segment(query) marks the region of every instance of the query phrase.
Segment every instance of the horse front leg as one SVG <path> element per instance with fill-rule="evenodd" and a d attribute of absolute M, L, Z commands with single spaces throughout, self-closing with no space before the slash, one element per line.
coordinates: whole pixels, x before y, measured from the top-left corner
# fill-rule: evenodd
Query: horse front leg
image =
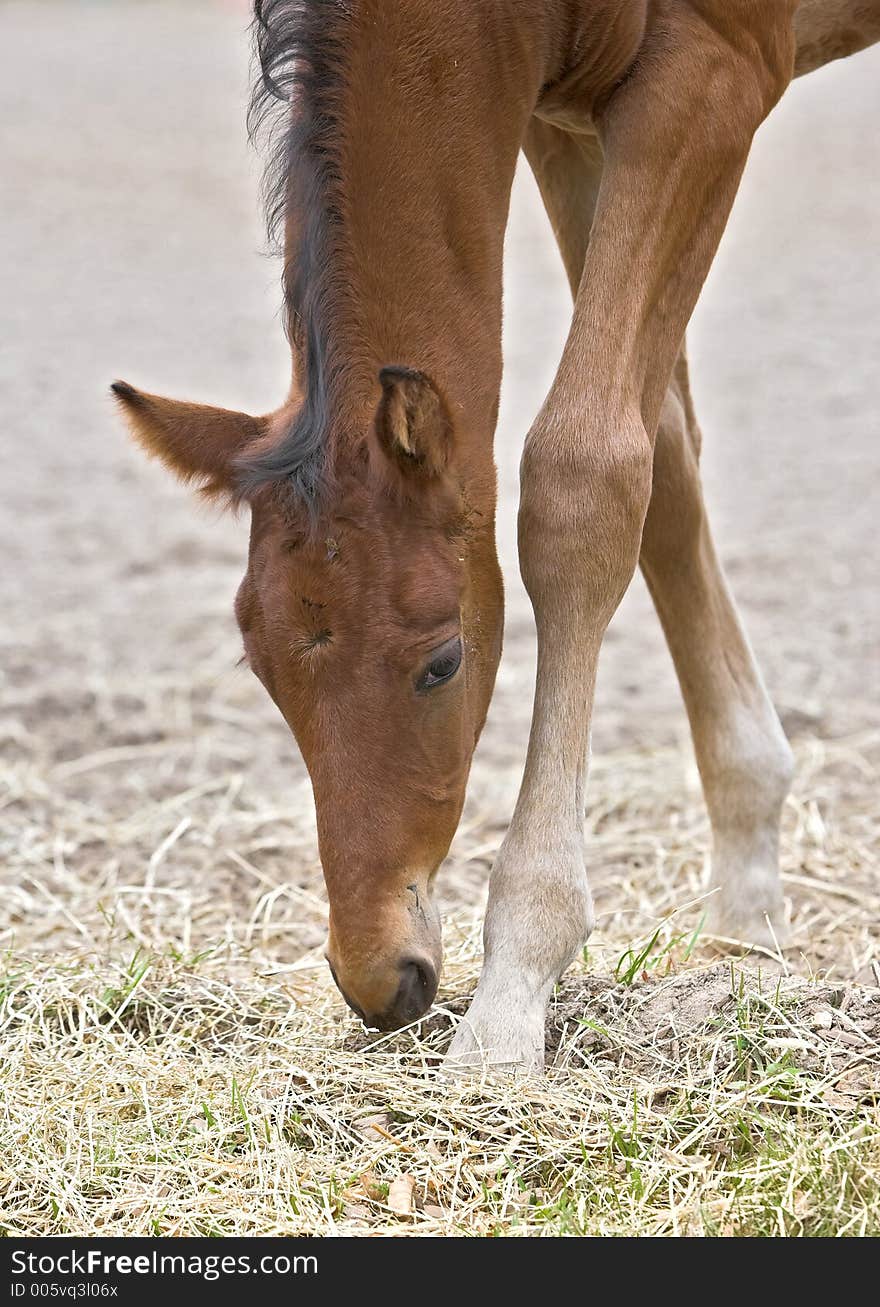
<path fill-rule="evenodd" d="M 700 434 L 691 399 L 686 354 L 682 349 L 664 404 L 655 443 L 653 490 L 642 539 L 640 562 L 666 634 L 687 708 L 713 834 L 712 894 L 707 905 L 710 928 L 716 935 L 776 950 L 784 940 L 783 903 L 779 864 L 779 821 L 794 769 L 791 751 L 761 676 L 715 551 L 702 493 L 699 470 Z"/>
<path fill-rule="evenodd" d="M 471 1007 L 456 1031 L 446 1062 L 448 1070 L 494 1065 L 534 1072 L 543 1065 L 545 1010 L 553 985 L 589 935 L 594 924 L 583 844 L 584 789 L 597 658 L 605 630 L 636 568 L 652 484 L 653 443 L 663 399 L 681 339 L 726 222 L 754 132 L 787 84 L 793 64 L 792 4 L 757 6 L 748 0 L 672 0 L 656 5 L 650 51 L 606 105 L 600 123 L 605 163 L 570 332 L 552 389 L 526 441 L 522 462 L 519 537 L 521 570 L 534 608 L 538 635 L 538 667 L 532 727 L 523 782 L 510 828 L 492 872 L 484 933 L 485 965 Z"/>

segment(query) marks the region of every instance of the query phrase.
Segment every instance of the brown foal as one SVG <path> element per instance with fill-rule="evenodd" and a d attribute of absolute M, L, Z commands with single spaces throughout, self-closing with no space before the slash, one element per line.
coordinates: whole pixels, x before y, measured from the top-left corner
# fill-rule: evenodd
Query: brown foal
<path fill-rule="evenodd" d="M 716 559 L 699 487 L 699 435 L 689 388 L 683 335 L 730 210 L 754 132 L 793 76 L 880 39 L 880 0 L 376 0 L 257 0 L 254 17 L 261 68 L 254 117 L 279 102 L 269 183 L 270 218 L 285 232 L 284 287 L 294 378 L 284 405 L 260 418 L 157 398 L 118 382 L 113 388 L 139 441 L 181 476 L 252 510 L 249 564 L 235 604 L 249 662 L 292 729 L 311 773 L 330 908 L 328 960 L 347 1002 L 368 1022 L 388 1029 L 418 1019 L 434 1000 L 441 959 L 439 922 L 430 891 L 461 814 L 470 762 L 488 707 L 501 648 L 503 595 L 494 542 L 495 478 L 492 444 L 500 388 L 502 244 L 515 165 L 523 148 L 536 175 L 575 295 L 571 329 L 552 389 L 524 444 L 519 528 L 521 568 L 537 617 L 539 656 L 533 722 L 521 794 L 491 878 L 482 980 L 449 1049 L 450 1068 L 495 1064 L 532 1070 L 543 1063 L 545 1005 L 553 985 L 593 928 L 581 827 L 596 663 L 604 631 L 640 561 L 662 620 L 686 700 L 713 830 L 713 930 L 742 942 L 777 945 L 782 932 L 777 823 L 792 771 L 790 754 Z"/>

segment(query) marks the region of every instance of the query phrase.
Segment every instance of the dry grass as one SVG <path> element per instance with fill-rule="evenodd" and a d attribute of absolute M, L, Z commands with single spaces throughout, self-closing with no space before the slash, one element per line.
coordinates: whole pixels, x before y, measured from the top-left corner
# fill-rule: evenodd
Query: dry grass
<path fill-rule="evenodd" d="M 291 800 L 286 771 L 269 781 L 251 756 L 254 726 L 227 682 L 219 693 L 210 678 L 191 689 L 165 683 L 129 700 L 106 685 L 62 706 L 13 695 L 4 744 L 2 979 L 0 1021 L 0 1225 L 9 1234 L 359 1233 L 364 1234 L 880 1234 L 880 1013 L 875 778 L 880 741 L 870 736 L 831 743 L 801 739 L 797 788 L 786 812 L 783 861 L 794 940 L 781 976 L 722 963 L 699 935 L 707 829 L 691 766 L 683 752 L 624 754 L 598 759 L 593 771 L 589 822 L 599 926 L 584 962 L 562 987 L 551 1017 L 555 1064 L 544 1083 L 443 1084 L 435 1065 L 478 972 L 480 898 L 516 783 L 516 766 L 480 768 L 444 883 L 452 911 L 446 926 L 447 959 L 439 1014 L 419 1030 L 374 1041 L 346 1014 L 320 959 L 325 910 L 304 783 Z M 288 748 L 281 732 L 267 725 L 267 748 Z"/>
<path fill-rule="evenodd" d="M 876 1234 L 880 1229 L 880 1122 L 878 1118 L 879 994 L 771 980 L 762 984 L 722 963 L 629 987 L 596 978 L 567 981 L 552 1013 L 559 1062 L 543 1084 L 443 1084 L 433 1068 L 449 1024 L 440 1016 L 420 1035 L 410 1032 L 374 1043 L 342 1026 L 338 1002 L 327 986 L 294 972 L 281 982 L 229 957 L 193 963 L 143 956 L 115 970 L 73 954 L 64 964 L 19 969 L 8 976 L 4 1009 L 2 1224 L 8 1234 L 270 1234 L 274 1233 L 549 1234 Z M 474 964 L 461 956 L 451 970 L 456 988 L 473 984 Z"/>

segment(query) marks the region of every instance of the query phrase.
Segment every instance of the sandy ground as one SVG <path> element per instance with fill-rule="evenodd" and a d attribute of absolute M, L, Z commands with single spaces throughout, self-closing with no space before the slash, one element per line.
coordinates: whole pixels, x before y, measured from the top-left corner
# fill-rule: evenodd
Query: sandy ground
<path fill-rule="evenodd" d="M 4 477 L 0 524 L 0 639 L 4 808 L 0 812 L 0 939 L 28 952 L 194 947 L 224 938 L 287 966 L 322 939 L 323 903 L 304 768 L 262 690 L 236 662 L 241 649 L 231 609 L 246 550 L 246 523 L 212 515 L 128 444 L 105 392 L 116 375 L 159 392 L 264 412 L 284 393 L 289 359 L 278 319 L 278 266 L 263 256 L 256 167 L 242 126 L 249 60 L 241 5 L 231 3 L 5 3 L 0 14 L 0 128 L 2 157 L 0 403 Z M 797 84 L 759 135 L 733 219 L 692 325 L 691 352 L 697 402 L 704 429 L 706 484 L 722 553 L 772 693 L 797 748 L 801 776 L 786 818 L 786 867 L 802 963 L 874 982 L 877 911 L 876 799 L 878 630 L 876 526 L 880 258 L 876 233 L 880 206 L 880 51 L 872 51 Z M 597 762 L 589 816 L 603 939 L 626 938 L 699 893 L 707 842 L 675 679 L 640 577 L 611 628 L 603 656 L 594 735 Z M 502 494 L 499 533 L 508 585 L 507 643 L 492 711 L 473 771 L 472 794 L 443 891 L 450 909 L 478 902 L 519 781 L 531 704 L 534 634 L 515 559 L 516 468 L 523 435 L 550 382 L 569 313 L 561 269 L 531 179 L 523 173 L 515 188 L 506 283 L 506 373 L 497 446 Z"/>

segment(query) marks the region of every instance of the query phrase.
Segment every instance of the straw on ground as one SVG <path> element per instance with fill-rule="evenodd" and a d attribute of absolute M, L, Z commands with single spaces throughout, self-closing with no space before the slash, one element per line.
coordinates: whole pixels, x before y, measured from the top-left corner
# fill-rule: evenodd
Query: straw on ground
<path fill-rule="evenodd" d="M 7 723 L 2 821 L 4 959 L 0 1011 L 0 1225 L 6 1234 L 440 1233 L 491 1234 L 860 1234 L 880 1232 L 880 993 L 877 970 L 876 737 L 800 742 L 798 783 L 785 817 L 783 869 L 792 915 L 792 950 L 779 962 L 732 966 L 701 934 L 708 830 L 688 757 L 675 751 L 610 755 L 593 767 L 588 830 L 600 923 L 586 956 L 553 1001 L 550 1047 L 554 1063 L 543 1084 L 441 1082 L 435 1070 L 452 1014 L 461 1014 L 479 968 L 479 906 L 517 776 L 478 775 L 445 879 L 447 956 L 439 1013 L 419 1029 L 376 1040 L 347 1014 L 320 958 L 325 908 L 308 804 L 253 782 L 246 722 L 199 686 L 163 699 L 166 729 L 148 739 L 51 756 L 18 718 Z"/>

